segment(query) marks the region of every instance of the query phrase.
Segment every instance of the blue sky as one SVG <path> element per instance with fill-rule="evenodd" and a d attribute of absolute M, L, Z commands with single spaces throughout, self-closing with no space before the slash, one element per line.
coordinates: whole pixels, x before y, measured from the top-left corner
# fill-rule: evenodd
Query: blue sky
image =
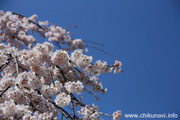
<path fill-rule="evenodd" d="M 106 46 L 102 47 L 96 46 L 109 52 L 117 56 L 119 60 L 123 62 L 123 66 L 122 68 L 125 72 L 117 75 L 111 74 L 99 76 L 105 88 L 107 87 L 108 91 L 106 95 L 97 95 L 101 97 L 101 101 L 97 101 L 92 97 L 84 98 L 86 104 L 94 101 L 95 104 L 99 105 L 101 111 L 112 114 L 111 113 L 118 109 L 122 110 L 123 115 L 127 113 L 175 113 L 180 115 L 180 70 L 180 0 L 85 0 L 45 0 L 41 1 L 35 0 L 0 0 L 0 9 L 6 11 L 13 11 L 21 14 L 25 16 L 29 16 L 35 13 L 39 15 L 39 19 L 44 20 L 48 20 L 52 23 L 62 26 L 77 25 L 77 29 L 74 28 L 68 29 L 76 34 L 72 38 L 81 38 L 87 40 L 104 44 Z M 88 55 L 93 55 L 94 61 L 99 59 L 107 61 L 109 64 L 113 64 L 116 59 L 97 50 L 89 48 Z"/>

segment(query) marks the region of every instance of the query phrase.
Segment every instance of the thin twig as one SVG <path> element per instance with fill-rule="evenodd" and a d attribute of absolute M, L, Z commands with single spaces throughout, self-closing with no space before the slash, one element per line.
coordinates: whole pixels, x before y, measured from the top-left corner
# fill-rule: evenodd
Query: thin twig
<path fill-rule="evenodd" d="M 101 98 L 98 97 L 96 97 L 98 96 L 89 90 L 85 88 L 84 87 L 84 91 L 85 91 L 92 95 L 97 99 L 95 100 L 99 100 Z"/>
<path fill-rule="evenodd" d="M 0 95 L 1 98 L 2 96 L 10 87 L 11 86 L 9 86 L 5 89 L 4 89 Z"/>
<path fill-rule="evenodd" d="M 64 79 L 64 83 L 65 81 L 66 83 L 67 79 L 64 74 L 61 68 L 61 66 L 60 68 L 57 64 L 56 67 L 58 67 L 60 69 L 60 73 L 61 73 Z"/>
<path fill-rule="evenodd" d="M 75 69 L 76 70 L 80 73 L 82 73 L 78 68 L 74 67 Z M 73 63 L 71 62 L 73 61 L 69 60 L 68 59 L 69 63 Z"/>
<path fill-rule="evenodd" d="M 76 97 L 71 93 L 70 94 L 72 101 L 82 106 L 84 106 L 86 105 L 78 101 Z"/>
<path fill-rule="evenodd" d="M 82 73 L 78 68 L 74 67 L 79 73 Z"/>
<path fill-rule="evenodd" d="M 71 99 L 71 103 L 72 109 L 73 119 L 75 119 L 75 114 L 74 109 L 74 105 Z"/>
<path fill-rule="evenodd" d="M 57 46 L 61 49 L 63 48 L 59 45 L 59 42 L 56 42 Z"/>
<path fill-rule="evenodd" d="M 30 95 L 29 95 L 25 93 L 24 92 L 22 89 L 21 90 L 25 96 L 29 99 L 30 106 L 32 106 L 33 112 L 33 113 L 38 109 L 35 108 L 31 98 Z"/>
<path fill-rule="evenodd" d="M 82 41 L 94 44 L 102 46 L 105 46 L 102 44 L 98 43 L 86 40 L 82 39 Z"/>
<path fill-rule="evenodd" d="M 106 113 L 99 112 L 99 114 L 105 115 L 109 117 L 113 117 L 113 115 L 106 114 Z"/>
<path fill-rule="evenodd" d="M 106 51 L 96 47 L 88 45 L 85 45 L 85 46 L 96 49 L 111 56 L 115 58 L 119 58 L 118 57 Z"/>
<path fill-rule="evenodd" d="M 64 26 L 61 28 L 77 28 L 77 25 L 72 25 L 70 26 Z"/>
<path fill-rule="evenodd" d="M 61 120 L 63 120 L 63 116 L 65 115 L 62 114 Z"/>
<path fill-rule="evenodd" d="M 0 72 L 6 68 L 9 64 L 13 58 L 12 57 L 7 61 L 9 62 L 7 62 L 0 67 L 1 71 L 0 69 Z"/>

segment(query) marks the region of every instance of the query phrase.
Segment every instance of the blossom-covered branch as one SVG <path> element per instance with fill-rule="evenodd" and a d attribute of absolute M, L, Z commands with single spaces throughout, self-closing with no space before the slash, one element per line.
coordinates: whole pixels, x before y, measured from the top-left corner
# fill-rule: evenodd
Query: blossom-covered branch
<path fill-rule="evenodd" d="M 71 39 L 69 31 L 57 25 L 49 24 L 49 21 L 41 21 L 37 22 L 38 15 L 33 15 L 30 17 L 26 17 L 18 13 L 0 11 L 0 76 L 1 74 L 0 83 L 0 105 L 0 119 L 5 119 L 42 120 L 56 120 L 60 112 L 67 120 L 99 120 L 102 115 L 113 117 L 113 120 L 118 120 L 121 116 L 121 112 L 117 111 L 110 115 L 99 111 L 99 107 L 93 104 L 91 105 L 87 105 L 81 101 L 83 100 L 76 97 L 83 94 L 81 92 L 88 92 L 94 96 L 97 99 L 96 93 L 102 92 L 103 95 L 108 90 L 103 88 L 102 81 L 98 80 L 101 74 L 113 72 L 118 74 L 121 70 L 122 63 L 116 60 L 113 65 L 108 65 L 106 61 L 96 60 L 98 61 L 93 62 L 93 57 L 86 55 L 83 51 L 87 45 L 83 42 L 96 43 L 80 39 Z M 42 36 L 42 39 L 47 39 L 49 40 L 39 44 L 34 36 L 33 32 L 36 32 Z M 58 45 L 60 49 L 58 49 L 53 45 Z M 67 47 L 61 47 L 63 43 Z M 80 106 L 80 110 L 77 110 L 78 106 Z M 106 53 L 112 55 L 110 53 Z"/>

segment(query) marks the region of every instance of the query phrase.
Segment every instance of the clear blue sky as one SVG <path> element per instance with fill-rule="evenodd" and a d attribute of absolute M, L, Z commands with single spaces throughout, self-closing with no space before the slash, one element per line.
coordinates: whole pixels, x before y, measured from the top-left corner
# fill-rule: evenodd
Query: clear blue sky
<path fill-rule="evenodd" d="M 0 0 L 0 9 L 7 11 L 13 11 L 26 16 L 29 16 L 35 13 L 39 15 L 39 19 L 44 20 L 48 20 L 53 23 L 62 26 L 77 25 L 78 29 L 68 29 L 76 34 L 72 38 L 80 38 L 104 44 L 106 47 L 101 48 L 117 56 L 123 63 L 123 67 L 124 73 L 116 75 L 112 74 L 106 75 L 102 75 L 100 78 L 105 88 L 109 88 L 107 94 L 103 96 L 99 94 L 101 100 L 94 103 L 99 105 L 101 111 L 110 114 L 117 109 L 121 109 L 123 113 L 175 113 L 179 114 L 179 120 L 180 118 L 180 0 L 50 0 Z M 93 55 L 95 60 L 99 59 L 108 61 L 111 65 L 115 59 L 99 51 L 95 50 L 89 48 L 89 55 Z M 96 99 L 90 96 L 91 100 L 85 99 L 85 103 L 89 103 Z"/>

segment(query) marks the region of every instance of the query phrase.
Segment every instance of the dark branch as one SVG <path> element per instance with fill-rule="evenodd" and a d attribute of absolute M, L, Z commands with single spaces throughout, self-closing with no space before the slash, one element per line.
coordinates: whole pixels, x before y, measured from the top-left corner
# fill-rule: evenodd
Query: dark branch
<path fill-rule="evenodd" d="M 35 22 L 29 19 L 28 20 L 29 22 L 34 24 L 40 28 L 40 29 L 45 30 L 45 29 Z M 27 18 L 26 17 L 20 14 L 13 12 L 12 13 L 12 14 L 17 15 L 23 18 Z"/>
<path fill-rule="evenodd" d="M 84 45 L 91 48 L 96 49 L 111 56 L 115 58 L 119 58 L 118 57 L 106 51 L 96 47 L 88 45 Z"/>
<path fill-rule="evenodd" d="M 55 106 L 67 119 L 68 120 L 73 120 L 72 117 L 67 113 L 69 112 L 67 112 L 62 108 L 57 105 L 49 98 L 44 96 L 40 91 L 36 89 L 37 93 L 43 95 L 44 98 L 48 100 L 48 102 L 49 102 Z"/>
<path fill-rule="evenodd" d="M 6 89 L 1 92 L 0 97 L 2 97 L 2 96 L 10 87 L 9 85 Z"/>
<path fill-rule="evenodd" d="M 74 105 L 71 99 L 71 103 L 72 109 L 73 119 L 75 119 L 75 116 Z"/>
<path fill-rule="evenodd" d="M 64 74 L 62 68 L 61 70 L 61 66 L 60 68 L 57 64 L 56 67 L 58 67 L 60 70 L 60 72 L 62 75 L 65 83 L 67 80 L 67 79 Z M 64 83 L 63 82 L 63 84 L 64 84 Z"/>
<path fill-rule="evenodd" d="M 11 57 L 7 60 L 9 61 L 0 67 L 0 72 L 4 70 L 4 68 L 6 68 L 10 63 L 13 58 Z"/>
<path fill-rule="evenodd" d="M 105 46 L 102 44 L 98 43 L 86 40 L 82 39 L 82 41 L 94 44 L 102 46 Z"/>

